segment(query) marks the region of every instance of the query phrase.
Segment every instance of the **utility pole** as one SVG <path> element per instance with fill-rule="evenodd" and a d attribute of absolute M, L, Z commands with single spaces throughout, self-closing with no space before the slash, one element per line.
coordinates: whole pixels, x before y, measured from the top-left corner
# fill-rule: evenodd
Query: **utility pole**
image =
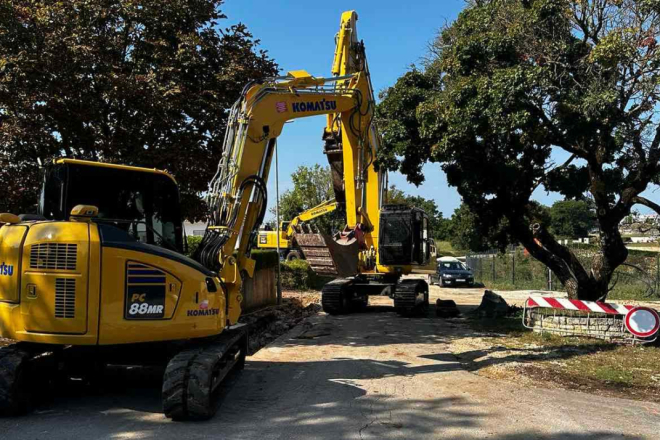
<path fill-rule="evenodd" d="M 278 145 L 276 140 L 275 145 L 276 179 L 276 235 L 277 263 L 277 305 L 280 305 L 282 301 L 281 272 L 280 251 L 280 237 L 281 233 L 280 228 L 279 203 L 280 203 L 279 194 L 279 174 L 278 151 Z"/>

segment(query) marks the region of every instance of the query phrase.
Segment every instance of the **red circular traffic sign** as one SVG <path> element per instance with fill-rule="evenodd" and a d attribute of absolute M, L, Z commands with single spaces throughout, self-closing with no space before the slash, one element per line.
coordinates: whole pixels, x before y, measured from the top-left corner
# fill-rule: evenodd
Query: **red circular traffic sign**
<path fill-rule="evenodd" d="M 625 325 L 629 332 L 638 337 L 643 338 L 652 336 L 656 334 L 660 328 L 660 317 L 655 310 L 647 307 L 635 307 L 629 311 L 625 318 Z"/>

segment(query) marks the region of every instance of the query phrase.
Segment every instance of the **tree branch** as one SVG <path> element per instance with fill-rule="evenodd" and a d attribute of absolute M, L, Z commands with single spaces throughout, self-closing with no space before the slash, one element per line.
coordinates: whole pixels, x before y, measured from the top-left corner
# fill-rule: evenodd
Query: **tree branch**
<path fill-rule="evenodd" d="M 660 214 L 660 204 L 658 204 L 650 200 L 640 196 L 637 196 L 632 199 L 633 204 L 640 204 L 648 207 L 652 209 L 657 213 Z"/>

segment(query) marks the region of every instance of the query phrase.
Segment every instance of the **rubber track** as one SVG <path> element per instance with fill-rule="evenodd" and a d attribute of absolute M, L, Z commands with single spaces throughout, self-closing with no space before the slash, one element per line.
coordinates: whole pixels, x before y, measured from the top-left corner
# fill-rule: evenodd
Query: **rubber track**
<path fill-rule="evenodd" d="M 228 334 L 225 341 L 217 340 L 207 345 L 182 351 L 169 362 L 164 376 L 162 392 L 163 409 L 166 416 L 175 420 L 207 420 L 213 416 L 217 410 L 214 393 L 211 387 L 216 365 L 220 362 L 225 362 L 224 357 L 234 345 L 241 340 L 242 336 Z M 243 367 L 243 360 L 239 359 L 235 365 L 239 368 Z M 243 350 L 247 347 L 241 347 Z M 241 356 L 245 356 L 245 352 Z"/>
<path fill-rule="evenodd" d="M 394 297 L 394 307 L 399 314 L 406 315 L 411 314 L 419 309 L 416 300 L 418 293 L 422 291 L 428 292 L 428 288 L 423 280 L 404 280 L 396 285 Z M 428 293 L 425 297 L 426 302 L 428 307 Z M 427 308 L 423 303 L 422 308 Z M 427 290 L 421 290 L 425 288 Z"/>
<path fill-rule="evenodd" d="M 184 420 L 188 417 L 187 401 L 189 376 L 192 363 L 202 349 L 190 349 L 178 353 L 168 364 L 164 375 L 162 391 L 162 395 L 163 409 L 166 417 L 176 420 Z"/>
<path fill-rule="evenodd" d="M 349 310 L 344 306 L 343 296 L 347 294 L 346 289 L 352 282 L 352 280 L 340 279 L 329 282 L 322 288 L 322 296 L 321 300 L 323 309 L 327 314 L 335 315 L 349 313 Z"/>
<path fill-rule="evenodd" d="M 30 410 L 31 402 L 31 390 L 19 390 L 18 387 L 29 384 L 24 384 L 19 381 L 18 375 L 23 363 L 31 357 L 31 354 L 21 349 L 15 345 L 11 345 L 0 349 L 0 414 L 15 415 L 24 413 Z"/>

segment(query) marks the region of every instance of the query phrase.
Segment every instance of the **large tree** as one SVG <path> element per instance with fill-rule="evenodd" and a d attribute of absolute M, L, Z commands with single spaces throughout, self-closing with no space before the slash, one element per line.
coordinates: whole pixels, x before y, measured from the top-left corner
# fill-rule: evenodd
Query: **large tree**
<path fill-rule="evenodd" d="M 425 69 L 408 72 L 385 95 L 378 113 L 386 142 L 380 159 L 384 167 L 400 167 L 414 183 L 422 181 L 421 163 L 427 160 L 441 163 L 450 184 L 456 187 L 470 209 L 485 227 L 507 226 L 506 236 L 522 243 L 534 257 L 546 264 L 564 284 L 570 296 L 586 299 L 605 298 L 614 270 L 627 259 L 627 251 L 617 226 L 636 203 L 650 202 L 638 196 L 660 176 L 660 126 L 657 115 L 660 93 L 660 52 L 657 45 L 660 29 L 660 1 L 648 0 L 474 0 L 435 40 Z M 569 249 L 559 244 L 549 230 L 549 224 L 537 219 L 530 198 L 539 185 L 573 199 L 587 192 L 593 197 L 600 234 L 600 251 L 586 268 Z"/>
<path fill-rule="evenodd" d="M 57 1 L 12 0 L 0 2 L 0 211 L 27 212 L 36 202 L 40 174 L 38 162 L 46 163 L 61 156 L 167 169 L 175 175 L 180 185 L 185 215 L 191 219 L 203 216 L 205 211 L 199 196 L 215 171 L 221 152 L 228 109 L 237 98 L 246 82 L 277 74 L 277 67 L 242 23 L 223 29 L 222 0 L 79 0 Z"/>

